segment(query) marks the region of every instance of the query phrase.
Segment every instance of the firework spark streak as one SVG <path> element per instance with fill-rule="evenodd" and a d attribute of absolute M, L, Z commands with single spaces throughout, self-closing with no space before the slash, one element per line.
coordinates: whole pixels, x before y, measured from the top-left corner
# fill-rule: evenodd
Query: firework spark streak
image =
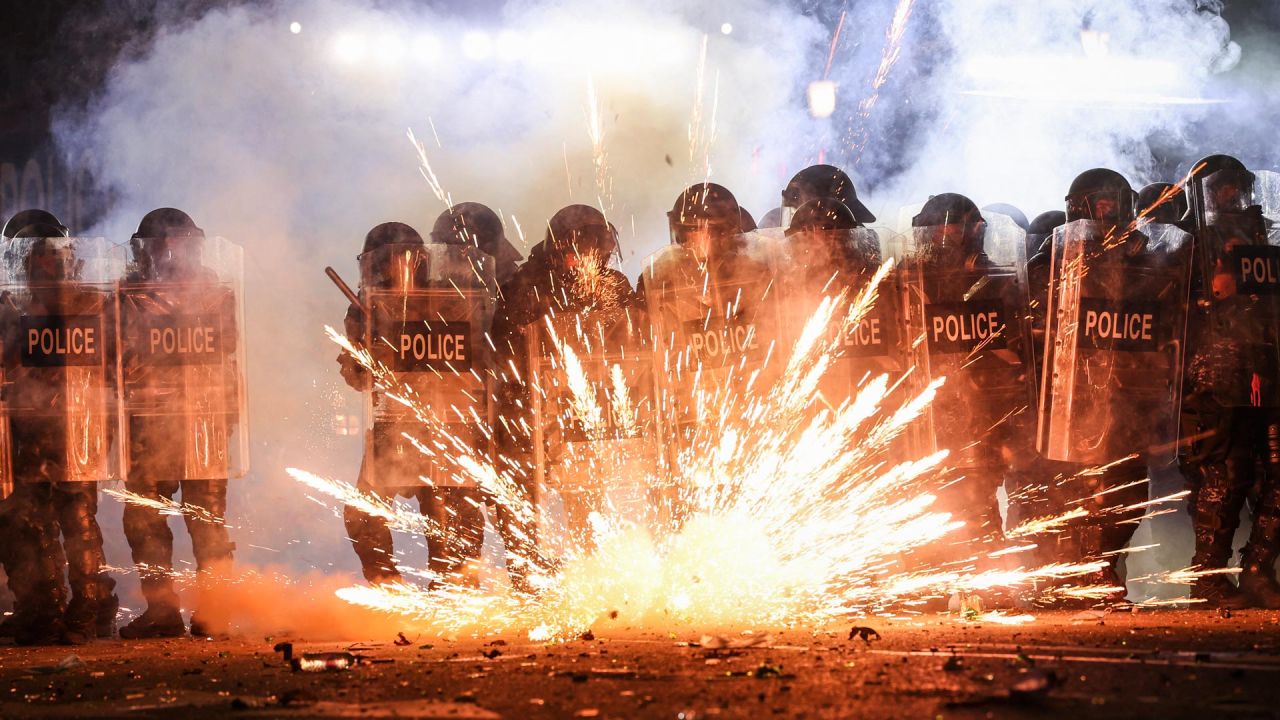
<path fill-rule="evenodd" d="M 234 526 L 226 525 L 224 518 L 214 514 L 203 507 L 162 497 L 150 497 L 131 492 L 112 489 L 103 489 L 103 493 L 126 503 L 157 510 L 163 515 L 184 516 L 197 520 L 213 524 L 223 525 L 234 530 Z"/>
<path fill-rule="evenodd" d="M 490 633 L 522 628 L 535 640 L 571 638 L 607 618 L 633 626 L 815 626 L 852 614 L 909 609 L 922 598 L 1020 588 L 1044 598 L 1104 599 L 1124 589 L 1102 584 L 1072 586 L 1067 580 L 1096 574 L 1108 565 L 1103 559 L 1025 568 L 977 568 L 972 562 L 936 567 L 902 564 L 914 551 L 942 540 L 965 523 L 933 508 L 948 452 L 893 464 L 885 462 L 889 446 L 926 408 L 944 381 L 936 378 L 921 394 L 885 408 L 896 383 L 886 376 L 866 378 L 855 396 L 835 403 L 818 402 L 817 386 L 838 353 L 843 330 L 857 326 L 876 303 L 876 290 L 892 267 L 887 263 L 857 295 L 822 298 L 788 354 L 777 382 L 757 384 L 759 369 L 746 380 L 747 392 L 729 393 L 713 388 L 698 395 L 697 415 L 709 421 L 696 425 L 689 442 L 676 450 L 672 476 L 659 478 L 652 467 L 637 477 L 617 450 L 594 452 L 597 443 L 567 443 L 565 467 L 574 468 L 590 507 L 586 526 L 564 528 L 554 561 L 538 550 L 507 549 L 507 564 L 528 567 L 536 592 L 487 592 L 438 579 L 429 590 L 408 584 L 345 588 L 337 594 L 348 603 L 398 614 L 442 632 Z M 370 353 L 329 327 L 329 336 L 371 373 L 377 391 L 411 409 L 422 424 L 415 446 L 434 461 L 449 460 L 456 472 L 517 518 L 528 539 L 545 511 L 532 503 L 510 472 L 498 470 L 473 442 L 456 436 Z M 582 321 L 561 320 L 549 328 L 566 408 L 559 419 L 598 437 L 611 426 L 635 427 L 635 402 L 617 365 L 592 374 L 594 332 Z M 415 511 L 293 468 L 289 473 L 312 489 L 378 517 L 405 531 L 439 537 L 440 531 Z M 1054 532 L 1089 512 L 1077 507 L 1061 515 L 1028 521 L 1009 534 L 1015 538 Z M 979 556 L 1009 558 L 1035 548 L 1024 543 L 1006 548 L 986 547 Z M 664 507 L 662 518 L 647 517 L 623 496 L 641 486 L 641 508 Z M 679 373 L 680 362 L 661 357 L 654 364 Z M 1021 616 L 993 616 L 990 622 L 1025 622 Z M 524 420 L 500 419 L 522 427 Z"/>

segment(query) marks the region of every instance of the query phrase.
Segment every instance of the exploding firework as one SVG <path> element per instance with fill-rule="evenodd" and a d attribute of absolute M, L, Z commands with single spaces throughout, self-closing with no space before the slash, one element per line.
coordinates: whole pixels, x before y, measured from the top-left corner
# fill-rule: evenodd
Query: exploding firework
<path fill-rule="evenodd" d="M 1045 598 L 1098 599 L 1122 589 L 1106 585 L 1073 586 L 1061 580 L 1098 573 L 1106 561 L 981 570 L 971 561 L 936 567 L 903 562 L 917 550 L 943 541 L 964 522 L 934 509 L 934 491 L 947 476 L 947 452 L 889 464 L 889 447 L 926 409 L 944 380 L 938 378 L 919 395 L 888 407 L 900 378 L 868 377 L 854 396 L 833 405 L 815 402 L 815 390 L 838 352 L 839 330 L 855 327 L 872 308 L 890 262 L 854 297 L 839 295 L 822 299 L 788 354 L 775 383 L 745 383 L 748 392 L 705 391 L 697 396 L 702 423 L 664 472 L 653 466 L 642 477 L 620 456 L 599 457 L 591 442 L 569 443 L 560 464 L 577 469 L 573 477 L 591 479 L 594 490 L 586 493 L 586 521 L 563 528 L 553 550 L 537 524 L 557 524 L 509 471 L 498 469 L 473 442 L 457 437 L 371 354 L 330 328 L 329 336 L 370 371 L 380 393 L 412 410 L 421 423 L 413 444 L 434 461 L 447 460 L 518 520 L 527 537 L 545 538 L 538 550 L 507 549 L 506 564 L 527 567 L 534 592 L 481 590 L 438 578 L 429 590 L 410 584 L 344 588 L 338 597 L 359 606 L 396 613 L 442 632 L 524 630 L 537 640 L 573 637 L 602 621 L 637 626 L 816 626 L 853 614 L 908 611 L 923 598 L 1033 587 Z M 637 401 L 620 365 L 600 358 L 598 330 L 580 318 L 562 317 L 546 323 L 562 382 L 559 422 L 596 438 L 618 427 L 637 428 Z M 371 513 L 408 532 L 440 533 L 415 512 L 303 471 L 289 471 L 309 488 Z M 1011 532 L 1011 539 L 1051 533 L 1090 511 L 1076 507 L 1059 516 L 1032 520 Z M 1024 543 L 988 553 L 990 557 L 1015 558 L 1035 548 Z M 637 503 L 662 504 L 665 513 L 636 513 Z M 1021 616 L 991 616 L 993 622 L 1025 622 Z M 534 394 L 547 399 L 549 390 L 535 382 Z M 667 360 L 664 371 L 678 372 L 678 365 Z M 559 488 L 567 510 L 569 488 Z"/>

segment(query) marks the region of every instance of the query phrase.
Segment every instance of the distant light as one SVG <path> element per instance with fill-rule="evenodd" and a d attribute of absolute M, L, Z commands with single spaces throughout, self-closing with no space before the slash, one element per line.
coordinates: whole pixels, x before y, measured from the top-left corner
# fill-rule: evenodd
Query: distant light
<path fill-rule="evenodd" d="M 302 26 L 300 22 L 295 21 L 290 23 L 289 29 L 292 34 L 299 34 L 302 30 Z"/>
<path fill-rule="evenodd" d="M 480 60 L 488 58 L 493 53 L 493 42 L 488 33 L 476 31 L 472 31 L 465 34 L 462 39 L 462 47 L 464 55 L 471 60 Z"/>
<path fill-rule="evenodd" d="M 354 64 L 359 62 L 364 58 L 366 51 L 366 39 L 361 35 L 353 33 L 342 33 L 334 40 L 334 49 L 335 57 L 343 63 Z"/>
<path fill-rule="evenodd" d="M 412 51 L 414 55 L 423 60 L 436 60 L 441 54 L 441 45 L 440 41 L 436 36 L 429 34 L 421 34 L 413 41 Z"/>
<path fill-rule="evenodd" d="M 828 118 L 834 113 L 836 102 L 836 83 L 828 80 L 810 82 L 808 88 L 808 95 L 809 109 L 812 116 L 816 118 Z"/>
<path fill-rule="evenodd" d="M 495 45 L 496 47 L 496 54 L 499 59 L 506 61 L 512 61 L 520 59 L 525 53 L 525 40 L 519 35 L 510 31 L 503 31 L 497 37 Z"/>
<path fill-rule="evenodd" d="M 724 35 L 730 35 L 733 31 L 733 24 L 726 22 L 721 25 L 720 30 Z"/>

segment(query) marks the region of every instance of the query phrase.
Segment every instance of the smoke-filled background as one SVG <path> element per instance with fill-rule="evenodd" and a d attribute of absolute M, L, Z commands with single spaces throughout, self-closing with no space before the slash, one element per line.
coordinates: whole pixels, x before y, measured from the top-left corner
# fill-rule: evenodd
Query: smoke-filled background
<path fill-rule="evenodd" d="M 728 186 L 758 219 L 773 206 L 791 173 L 820 159 L 844 166 L 880 220 L 894 223 L 899 207 L 942 191 L 963 191 L 980 203 L 1013 202 L 1029 215 L 1059 207 L 1072 176 L 1093 166 L 1111 166 L 1135 184 L 1173 179 L 1195 159 L 1215 151 L 1238 153 L 1252 168 L 1277 166 L 1277 10 L 1271 4 L 1196 0 L 997 2 L 993 0 L 830 2 L 586 2 L 163 2 L 136 0 L 81 5 L 59 20 L 45 78 L 64 79 L 68 92 L 52 99 L 53 153 L 63 162 L 87 166 L 76 231 L 125 241 L 146 211 L 166 204 L 186 209 L 206 230 L 244 245 L 253 471 L 234 485 L 229 519 L 244 562 L 355 574 L 357 565 L 338 516 L 308 498 L 283 469 L 290 465 L 354 481 L 360 457 L 359 397 L 342 384 L 323 325 L 340 323 L 346 303 L 320 272 L 329 263 L 355 285 L 357 254 L 365 232 L 380 221 L 404 220 L 425 233 L 446 205 L 423 178 L 406 130 L 412 127 L 447 197 L 484 202 L 503 214 L 509 236 L 524 250 L 541 239 L 547 217 L 574 201 L 602 206 L 621 232 L 625 267 L 634 278 L 643 257 L 666 242 L 665 213 L 682 187 L 707 177 Z M 113 564 L 128 565 L 116 503 L 107 501 L 101 514 Z M 1189 556 L 1189 533 L 1175 522 L 1164 553 L 1151 560 L 1181 567 Z M 811 82 L 833 81 L 836 104 L 827 118 L 809 97 Z"/>

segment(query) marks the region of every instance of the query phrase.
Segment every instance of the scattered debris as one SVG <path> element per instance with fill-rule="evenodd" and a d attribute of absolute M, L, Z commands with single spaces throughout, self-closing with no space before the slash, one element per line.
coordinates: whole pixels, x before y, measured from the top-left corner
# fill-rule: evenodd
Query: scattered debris
<path fill-rule="evenodd" d="M 1038 702 L 1046 698 L 1049 692 L 1058 685 L 1057 675 L 1053 671 L 1027 670 L 1009 688 L 1010 699 L 1027 702 Z"/>
<path fill-rule="evenodd" d="M 496 648 L 481 652 L 482 656 L 488 659 L 494 659 L 499 656 L 503 654 L 501 650 Z"/>
<path fill-rule="evenodd" d="M 592 631 L 589 629 L 580 635 L 579 639 L 585 641 L 592 641 L 596 639 Z"/>
<path fill-rule="evenodd" d="M 49 666 L 35 666 L 28 669 L 28 672 L 35 674 L 55 674 L 85 667 L 85 664 L 77 655 L 73 654 L 65 657 L 55 665 Z"/>
<path fill-rule="evenodd" d="M 720 635 L 703 635 L 698 644 L 703 648 L 712 650 L 725 649 L 767 648 L 772 646 L 773 642 L 772 636 L 766 633 L 759 635 L 752 635 L 735 638 L 731 638 Z"/>
<path fill-rule="evenodd" d="M 585 708 L 575 712 L 575 717 L 586 718 L 594 718 L 599 716 L 600 712 L 597 708 Z"/>
<path fill-rule="evenodd" d="M 284 662 L 291 662 L 293 659 L 293 644 L 290 642 L 281 642 L 273 645 L 273 652 L 282 653 Z"/>
<path fill-rule="evenodd" d="M 399 646 L 402 647 L 411 645 L 413 642 L 407 639 L 403 632 L 398 632 L 395 640 L 393 641 L 395 646 Z"/>
<path fill-rule="evenodd" d="M 1218 611 L 1219 617 L 1225 619 L 1232 619 L 1233 615 L 1230 609 L 1226 607 L 1220 607 Z"/>
<path fill-rule="evenodd" d="M 751 675 L 757 679 L 776 678 L 782 676 L 782 671 L 780 667 L 765 663 L 763 663 L 752 671 Z"/>
<path fill-rule="evenodd" d="M 320 652 L 316 653 L 305 653 L 291 660 L 291 664 L 295 672 L 325 672 L 349 670 L 361 662 L 361 657 L 348 652 Z"/>
<path fill-rule="evenodd" d="M 869 645 L 873 640 L 877 641 L 881 639 L 881 635 L 874 628 L 863 626 L 854 626 L 850 631 L 848 638 L 850 640 L 857 638 L 861 639 L 865 643 Z"/>
<path fill-rule="evenodd" d="M 1100 622 L 1105 618 L 1106 612 L 1102 610 L 1085 610 L 1070 616 L 1069 620 L 1074 624 Z"/>
<path fill-rule="evenodd" d="M 946 661 L 941 668 L 945 672 L 958 672 L 964 669 L 963 660 L 957 655 L 953 654 Z"/>

